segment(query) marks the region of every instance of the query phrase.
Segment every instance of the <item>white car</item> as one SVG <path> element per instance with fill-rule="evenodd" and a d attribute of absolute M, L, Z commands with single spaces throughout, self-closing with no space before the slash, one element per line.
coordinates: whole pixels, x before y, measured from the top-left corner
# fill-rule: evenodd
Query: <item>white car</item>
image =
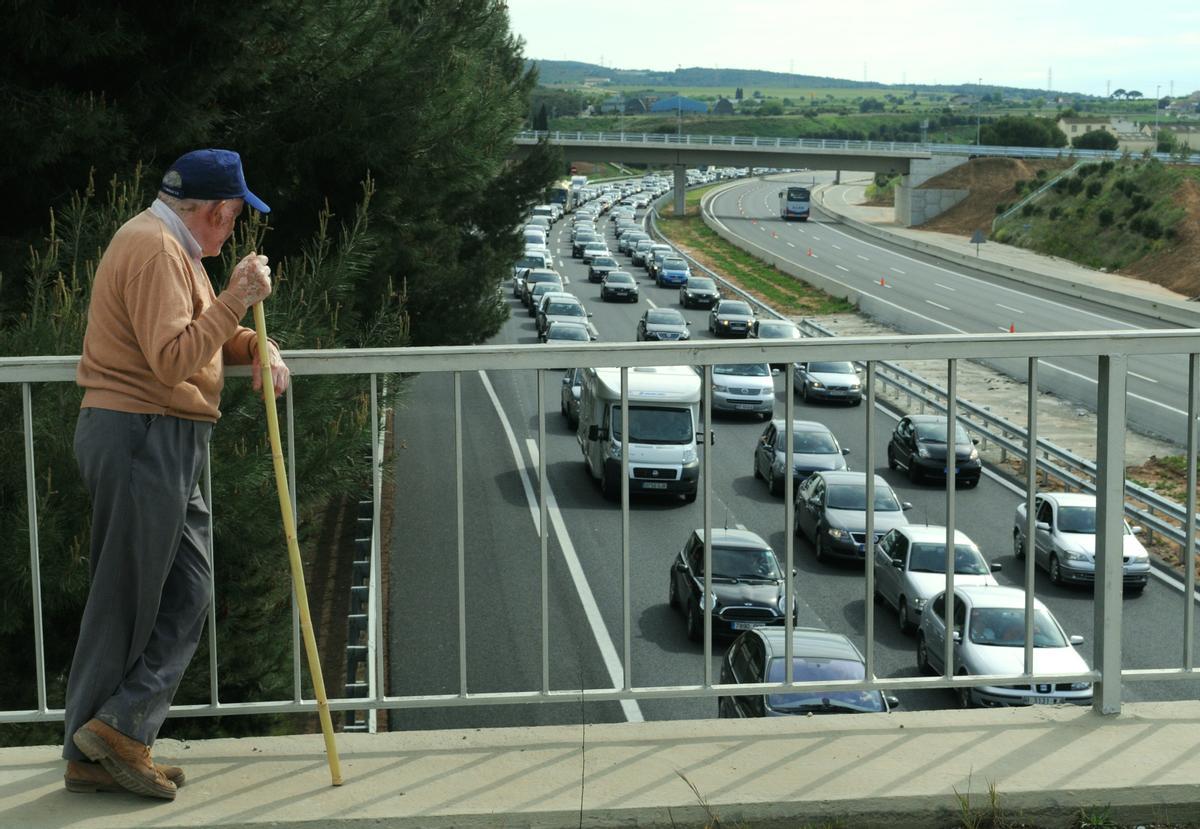
<path fill-rule="evenodd" d="M 974 585 L 954 588 L 953 675 L 1018 675 L 1024 672 L 1025 592 L 1013 587 Z M 1039 704 L 1091 704 L 1093 693 L 1091 681 L 1079 680 L 1015 685 L 961 687 L 958 691 L 960 706 L 1006 707 Z M 1084 642 L 1082 636 L 1068 636 L 1048 608 L 1035 598 L 1033 626 L 1033 673 L 1047 675 L 1083 673 L 1090 670 L 1086 662 L 1074 648 Z M 920 671 L 944 673 L 945 613 L 945 592 L 934 597 L 922 615 L 917 644 L 917 666 Z"/>
<path fill-rule="evenodd" d="M 893 528 L 875 544 L 874 559 L 875 593 L 896 609 L 901 632 L 909 633 L 919 624 L 921 614 L 930 599 L 946 587 L 946 528 L 942 526 L 920 525 L 906 525 Z M 963 532 L 955 530 L 955 550 L 954 563 L 955 585 L 999 585 L 991 574 L 1002 569 L 999 563 L 989 564 L 973 541 Z"/>
<path fill-rule="evenodd" d="M 1051 492 L 1036 494 L 1034 502 L 1036 520 L 1035 539 L 1035 563 L 1047 571 L 1055 584 L 1075 583 L 1095 584 L 1096 525 L 1096 504 L 1094 494 Z M 1126 589 L 1139 593 L 1147 586 L 1151 566 L 1147 552 L 1136 536 L 1141 532 L 1141 527 L 1132 527 L 1123 520 L 1123 584 Z M 1016 508 L 1013 527 L 1014 554 L 1021 560 L 1025 554 L 1026 506 L 1023 501 Z"/>

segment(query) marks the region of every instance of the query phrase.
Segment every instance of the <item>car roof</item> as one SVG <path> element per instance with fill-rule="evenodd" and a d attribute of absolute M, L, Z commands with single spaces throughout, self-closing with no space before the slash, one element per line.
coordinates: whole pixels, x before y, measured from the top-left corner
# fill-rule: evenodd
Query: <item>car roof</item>
<path fill-rule="evenodd" d="M 750 530 L 736 528 L 732 529 L 724 528 L 712 528 L 712 543 L 724 547 L 767 548 L 771 546 L 758 535 Z M 696 528 L 693 533 L 700 539 L 704 539 L 704 528 Z"/>
<path fill-rule="evenodd" d="M 969 600 L 974 607 L 994 607 L 1021 608 L 1025 606 L 1026 595 L 1023 589 L 1014 587 L 998 585 L 955 585 L 955 593 Z M 1045 605 L 1034 596 L 1035 607 L 1046 610 Z"/>
<path fill-rule="evenodd" d="M 908 537 L 911 541 L 923 543 L 939 543 L 944 546 L 946 535 L 946 527 L 935 525 L 923 525 L 909 524 L 894 529 Z M 963 531 L 955 529 L 955 544 L 975 544 Z"/>
<path fill-rule="evenodd" d="M 803 420 L 793 420 L 792 425 L 793 431 L 813 431 L 825 433 L 831 433 L 831 430 L 824 424 L 817 421 Z M 780 418 L 776 418 L 772 420 L 772 424 L 778 430 L 784 429 L 786 421 Z"/>
<path fill-rule="evenodd" d="M 1083 493 L 1051 492 L 1039 492 L 1038 495 L 1043 498 L 1050 500 L 1061 506 L 1096 506 L 1096 499 L 1093 494 Z"/>
<path fill-rule="evenodd" d="M 862 662 L 864 658 L 847 636 L 819 628 L 798 627 L 793 629 L 793 656 L 825 658 L 836 658 Z M 766 646 L 766 658 L 786 658 L 786 630 L 781 626 L 758 627 L 754 632 L 761 638 Z"/>
<path fill-rule="evenodd" d="M 839 470 L 840 471 L 823 470 L 815 472 L 813 476 L 821 476 L 828 484 L 865 484 L 865 472 L 861 471 Z M 876 487 L 890 487 L 882 477 L 877 474 L 874 477 Z"/>

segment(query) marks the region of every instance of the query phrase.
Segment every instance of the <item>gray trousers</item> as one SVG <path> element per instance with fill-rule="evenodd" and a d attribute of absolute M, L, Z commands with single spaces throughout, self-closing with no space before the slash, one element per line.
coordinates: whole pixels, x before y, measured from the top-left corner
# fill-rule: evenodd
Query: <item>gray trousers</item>
<path fill-rule="evenodd" d="M 75 454 L 93 505 L 90 552 L 91 584 L 67 684 L 63 758 L 77 761 L 86 759 L 71 740 L 74 731 L 94 717 L 146 745 L 152 745 L 201 636 L 212 585 L 211 567 L 208 557 L 208 510 L 197 487 L 207 456 L 213 423 L 87 408 L 80 411 L 75 436 Z"/>

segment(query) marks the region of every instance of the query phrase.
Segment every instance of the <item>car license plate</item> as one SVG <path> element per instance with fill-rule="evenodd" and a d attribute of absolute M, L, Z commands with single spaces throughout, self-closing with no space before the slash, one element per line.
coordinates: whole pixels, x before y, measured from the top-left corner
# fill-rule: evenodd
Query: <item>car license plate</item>
<path fill-rule="evenodd" d="M 760 622 L 750 622 L 733 622 L 731 626 L 733 630 L 750 630 L 762 626 Z"/>
<path fill-rule="evenodd" d="M 1061 701 L 1054 697 L 1034 696 L 1032 697 L 1027 697 L 1027 701 L 1031 704 L 1043 704 L 1050 705 L 1059 704 Z"/>
<path fill-rule="evenodd" d="M 750 410 L 754 407 L 750 404 L 735 404 L 735 409 L 740 410 Z"/>
<path fill-rule="evenodd" d="M 646 482 L 642 485 L 647 489 L 654 489 L 663 490 L 667 489 L 667 482 Z"/>

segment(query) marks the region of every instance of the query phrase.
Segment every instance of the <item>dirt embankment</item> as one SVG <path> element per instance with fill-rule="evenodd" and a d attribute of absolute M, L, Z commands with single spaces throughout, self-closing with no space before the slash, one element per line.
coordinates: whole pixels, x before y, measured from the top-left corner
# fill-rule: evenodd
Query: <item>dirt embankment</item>
<path fill-rule="evenodd" d="M 1167 250 L 1149 255 L 1122 269 L 1121 273 L 1159 284 L 1171 290 L 1189 297 L 1200 296 L 1200 183 L 1193 179 L 1186 179 L 1180 186 L 1175 195 L 1175 202 L 1186 212 L 1174 229 L 1177 235 L 1176 244 Z"/>
<path fill-rule="evenodd" d="M 1046 170 L 1046 180 L 1069 166 L 1071 162 L 1059 159 L 1035 161 L 1005 158 L 982 158 L 973 160 L 927 181 L 920 187 L 928 189 L 969 189 L 969 195 L 953 208 L 921 226 L 924 229 L 969 236 L 977 229 L 990 230 L 998 204 L 1012 204 L 1020 198 L 1015 188 L 1016 181 L 1036 179 L 1039 170 Z"/>

